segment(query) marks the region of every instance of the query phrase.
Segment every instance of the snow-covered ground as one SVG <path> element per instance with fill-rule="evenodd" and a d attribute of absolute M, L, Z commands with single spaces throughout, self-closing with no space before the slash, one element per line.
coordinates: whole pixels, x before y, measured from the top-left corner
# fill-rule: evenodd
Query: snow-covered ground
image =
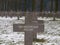
<path fill-rule="evenodd" d="M 13 24 L 16 23 L 20 23 L 18 22 L 23 23 L 24 23 L 25 17 L 20 18 L 20 20 L 17 20 L 17 17 L 9 18 L 11 17 L 6 18 L 4 17 L 0 17 L 0 45 L 24 45 L 24 32 L 13 32 Z M 60 45 L 60 21 L 47 21 L 45 20 L 48 20 L 48 18 L 44 17 L 44 18 L 39 17 L 41 18 L 37 18 L 40 20 L 44 20 L 44 32 L 42 33 L 38 33 L 37 36 L 38 39 L 42 39 L 42 38 L 46 40 L 46 42 L 42 43 L 41 42 L 37 42 L 33 45 L 37 44 L 40 45 Z M 49 18 L 49 19 L 50 20 L 53 18 Z"/>
<path fill-rule="evenodd" d="M 38 39 L 45 39 L 47 41 L 41 44 L 45 45 L 60 45 L 60 21 L 44 21 L 44 33 L 40 34 L 42 33 L 38 33 L 37 36 Z M 42 43 L 38 43 L 40 44 Z"/>
<path fill-rule="evenodd" d="M 49 21 L 47 20 L 53 20 L 53 17 L 39 17 L 36 19 L 41 20 Z M 56 20 L 60 20 L 60 18 L 55 18 Z"/>
<path fill-rule="evenodd" d="M 9 18 L 11 17 L 5 18 L 7 17 L 0 17 L 0 45 L 24 45 L 24 32 L 13 32 L 13 24 L 16 23 L 20 23 L 18 22 L 23 23 L 24 23 L 23 20 L 24 22 L 24 17 L 20 18 L 19 22 L 17 19 L 17 17 Z"/>

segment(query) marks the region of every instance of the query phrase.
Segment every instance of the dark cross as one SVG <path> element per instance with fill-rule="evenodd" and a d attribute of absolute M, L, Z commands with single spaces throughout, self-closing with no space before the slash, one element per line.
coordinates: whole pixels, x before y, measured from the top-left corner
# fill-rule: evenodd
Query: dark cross
<path fill-rule="evenodd" d="M 13 24 L 13 31 L 18 32 L 25 32 L 25 45 L 32 45 L 33 39 L 34 38 L 38 37 L 37 36 L 36 34 L 39 32 L 43 32 L 44 30 L 44 28 L 43 21 L 39 21 L 37 20 L 37 16 L 34 12 L 32 16 L 32 14 L 27 12 L 25 16 L 26 17 L 25 20 L 25 24 Z"/>

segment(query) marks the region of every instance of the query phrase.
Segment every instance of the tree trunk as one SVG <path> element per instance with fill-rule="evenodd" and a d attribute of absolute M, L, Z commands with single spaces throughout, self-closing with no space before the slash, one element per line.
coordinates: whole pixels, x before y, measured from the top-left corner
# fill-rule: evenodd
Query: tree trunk
<path fill-rule="evenodd" d="M 55 19 L 56 21 L 55 16 L 58 10 L 58 0 L 55 0 L 55 12 L 53 16 L 53 20 L 55 21 Z"/>
<path fill-rule="evenodd" d="M 40 0 L 40 13 L 41 11 L 40 15 L 43 17 L 44 16 L 43 13 L 43 8 L 44 4 L 43 6 L 43 0 Z"/>
<path fill-rule="evenodd" d="M 43 10 L 43 0 L 40 0 L 40 12 L 44 11 Z"/>
<path fill-rule="evenodd" d="M 56 13 L 54 13 L 53 16 L 53 21 L 57 20 L 55 18 Z"/>
<path fill-rule="evenodd" d="M 50 11 L 51 13 L 53 10 L 53 0 L 51 0 Z"/>
<path fill-rule="evenodd" d="M 58 10 L 58 0 L 55 0 L 55 14 Z"/>
<path fill-rule="evenodd" d="M 32 11 L 36 10 L 35 9 L 35 0 L 32 0 Z"/>

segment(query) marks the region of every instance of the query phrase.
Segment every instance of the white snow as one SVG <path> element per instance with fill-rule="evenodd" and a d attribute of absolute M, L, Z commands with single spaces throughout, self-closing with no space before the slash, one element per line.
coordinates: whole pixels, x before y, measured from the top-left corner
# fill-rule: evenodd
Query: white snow
<path fill-rule="evenodd" d="M 17 20 L 17 17 L 12 17 L 12 18 L 8 17 L 6 18 L 6 17 L 0 17 L 0 45 L 24 45 L 24 32 L 13 32 L 13 25 L 14 23 L 19 23 L 19 22 L 23 24 L 25 23 L 25 17 L 20 17 L 20 20 Z M 42 18 L 40 17 L 40 18 L 38 18 L 38 20 L 44 20 L 44 33 L 38 33 L 37 36 L 38 39 L 42 39 L 42 38 L 46 40 L 46 42 L 42 43 L 41 42 L 36 42 L 36 44 L 38 44 L 38 45 L 60 45 L 60 21 L 48 21 L 48 20 L 52 20 L 53 18 L 46 18 L 46 17 L 45 18 Z M 47 20 L 47 21 L 46 21 Z M 35 45 L 35 44 L 34 44 Z"/>

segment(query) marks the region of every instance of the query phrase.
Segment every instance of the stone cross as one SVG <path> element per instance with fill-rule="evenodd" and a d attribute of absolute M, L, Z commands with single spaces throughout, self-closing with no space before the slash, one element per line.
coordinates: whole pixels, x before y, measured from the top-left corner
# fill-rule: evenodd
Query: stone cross
<path fill-rule="evenodd" d="M 41 21 L 38 21 L 37 19 L 37 15 L 33 13 L 33 15 L 28 13 L 25 15 L 25 24 L 13 24 L 13 31 L 16 32 L 25 32 L 25 45 L 32 45 L 33 39 L 34 38 L 38 37 L 37 36 L 38 31 L 39 32 L 43 32 L 44 31 L 44 27 L 43 23 L 45 22 Z"/>

